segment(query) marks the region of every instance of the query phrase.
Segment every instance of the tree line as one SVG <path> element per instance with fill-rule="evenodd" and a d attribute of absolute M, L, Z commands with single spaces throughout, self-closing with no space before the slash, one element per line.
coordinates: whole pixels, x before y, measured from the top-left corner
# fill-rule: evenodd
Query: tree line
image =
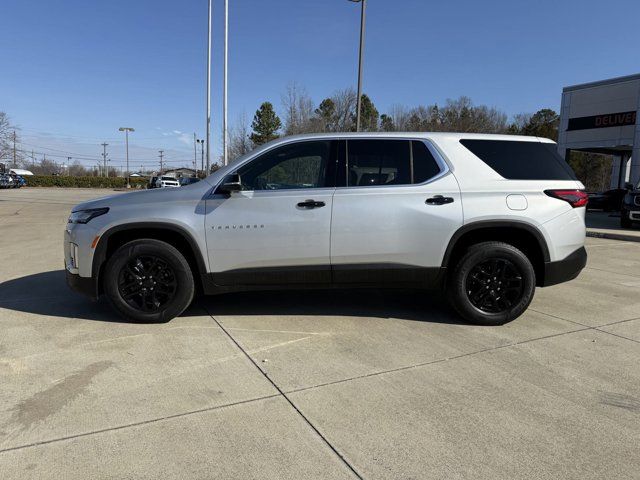
<path fill-rule="evenodd" d="M 447 100 L 444 105 L 432 104 L 413 106 L 395 105 L 382 114 L 368 95 L 364 93 L 361 98 L 361 130 L 368 132 L 412 131 L 417 132 L 461 132 L 515 134 L 541 136 L 557 141 L 559 116 L 553 109 L 543 109 L 533 114 L 516 114 L 510 121 L 506 113 L 494 107 L 474 104 L 470 98 L 465 96 Z M 352 88 L 339 90 L 315 105 L 305 89 L 292 83 L 281 97 L 281 117 L 277 113 L 273 103 L 266 101 L 259 106 L 249 126 L 245 115 L 241 116 L 230 130 L 230 155 L 232 159 L 249 151 L 253 148 L 281 136 L 309 133 L 355 131 L 357 95 Z"/>
<path fill-rule="evenodd" d="M 558 141 L 559 115 L 553 109 L 545 108 L 531 114 L 517 114 L 511 118 L 498 108 L 476 104 L 467 96 L 447 100 L 443 105 L 427 104 L 410 107 L 403 105 L 395 105 L 382 114 L 368 95 L 363 94 L 361 100 L 361 131 L 373 132 L 416 131 L 517 134 L 542 137 Z M 276 111 L 274 104 L 268 101 L 263 102 L 256 111 L 250 124 L 245 114 L 241 115 L 229 131 L 229 157 L 231 161 L 251 151 L 256 147 L 281 136 L 309 133 L 355 131 L 357 95 L 352 88 L 342 89 L 323 99 L 316 105 L 304 88 L 294 83 L 288 86 L 281 98 L 280 116 Z M 608 189 L 611 170 L 612 157 L 582 152 L 573 152 L 569 162 L 588 189 Z M 19 145 L 19 129 L 11 123 L 7 114 L 0 111 L 0 163 L 13 164 L 14 131 Z M 46 175 L 60 172 L 60 167 L 56 162 L 44 159 L 39 161 L 29 158 L 23 151 L 16 149 L 16 163 L 37 173 Z M 76 161 L 67 167 L 70 175 L 90 175 L 95 172 Z M 116 176 L 116 169 L 110 169 L 110 176 Z"/>
<path fill-rule="evenodd" d="M 443 105 L 431 104 L 414 106 L 394 105 L 386 113 L 381 113 L 367 94 L 361 96 L 361 131 L 380 132 L 410 131 L 415 132 L 457 132 L 507 134 L 543 137 L 557 142 L 560 118 L 557 112 L 549 108 L 543 108 L 534 113 L 516 114 L 510 120 L 506 113 L 494 107 L 475 104 L 469 97 L 463 96 L 456 99 L 448 99 Z M 350 88 L 339 90 L 315 105 L 305 89 L 294 83 L 288 86 L 281 99 L 281 118 L 271 102 L 265 101 L 258 107 L 249 126 L 246 115 L 242 115 L 229 132 L 229 157 L 231 161 L 256 147 L 281 136 L 309 133 L 334 132 L 355 132 L 357 96 L 356 92 Z M 611 174 L 612 156 L 573 151 L 569 163 L 588 189 L 601 190 L 608 188 Z"/>

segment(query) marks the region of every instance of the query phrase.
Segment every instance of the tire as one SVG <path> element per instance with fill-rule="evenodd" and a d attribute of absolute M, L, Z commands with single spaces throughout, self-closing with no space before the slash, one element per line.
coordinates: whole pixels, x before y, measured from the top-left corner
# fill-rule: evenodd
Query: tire
<path fill-rule="evenodd" d="M 629 219 L 629 214 L 626 210 L 622 210 L 621 213 L 620 220 L 620 224 L 622 228 L 631 228 L 632 226 L 632 222 L 630 218 Z"/>
<path fill-rule="evenodd" d="M 450 304 L 462 318 L 471 323 L 481 325 L 501 325 L 516 319 L 527 309 L 533 298 L 536 284 L 535 271 L 529 259 L 517 248 L 509 244 L 494 241 L 481 243 L 471 246 L 457 263 L 448 278 L 446 294 Z"/>
<path fill-rule="evenodd" d="M 151 239 L 140 239 L 128 243 L 119 248 L 107 261 L 103 279 L 104 291 L 112 307 L 124 318 L 131 321 L 152 323 L 167 322 L 179 315 L 189 306 L 194 297 L 195 286 L 192 272 L 186 259 L 176 248 L 162 241 Z"/>

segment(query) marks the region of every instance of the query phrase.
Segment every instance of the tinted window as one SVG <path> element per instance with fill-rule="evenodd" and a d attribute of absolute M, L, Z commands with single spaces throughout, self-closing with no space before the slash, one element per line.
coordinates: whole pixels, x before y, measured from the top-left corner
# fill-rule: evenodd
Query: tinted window
<path fill-rule="evenodd" d="M 348 153 L 347 186 L 390 185 L 411 184 L 410 147 L 410 142 L 397 140 L 349 140 L 348 145 Z"/>
<path fill-rule="evenodd" d="M 576 180 L 575 175 L 569 166 L 557 152 L 555 144 L 536 142 L 490 140 L 460 140 L 462 144 L 504 178 L 516 180 Z"/>
<path fill-rule="evenodd" d="M 441 170 L 435 159 L 425 144 L 420 141 L 412 141 L 413 165 L 413 183 L 421 183 L 426 181 L 440 173 Z"/>
<path fill-rule="evenodd" d="M 348 151 L 347 186 L 395 185 L 404 185 L 421 183 L 435 176 L 440 172 L 440 167 L 427 147 L 422 141 L 394 140 L 349 140 L 348 145 Z"/>
<path fill-rule="evenodd" d="M 285 189 L 318 188 L 327 186 L 327 165 L 329 164 L 331 141 L 311 141 L 286 145 L 272 150 L 252 161 L 239 171 L 241 182 L 245 190 L 274 190 Z"/>

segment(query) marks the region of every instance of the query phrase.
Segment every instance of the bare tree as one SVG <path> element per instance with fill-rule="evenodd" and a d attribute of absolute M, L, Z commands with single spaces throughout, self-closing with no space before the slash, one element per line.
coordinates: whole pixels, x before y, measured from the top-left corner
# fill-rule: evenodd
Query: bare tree
<path fill-rule="evenodd" d="M 391 108 L 388 115 L 391 117 L 393 125 L 397 131 L 409 131 L 408 125 L 409 119 L 411 115 L 409 110 L 406 106 L 398 104 L 394 104 Z"/>
<path fill-rule="evenodd" d="M 508 128 L 508 132 L 514 134 L 519 134 L 523 131 L 525 127 L 531 120 L 532 114 L 528 113 L 521 113 L 519 114 L 515 114 L 512 119 L 511 123 Z"/>
<path fill-rule="evenodd" d="M 246 114 L 243 112 L 237 119 L 234 125 L 229 129 L 229 158 L 231 163 L 238 158 L 254 149 L 254 146 L 250 139 L 251 130 L 249 124 Z"/>
<path fill-rule="evenodd" d="M 349 88 L 337 91 L 330 97 L 335 106 L 335 127 L 336 131 L 344 132 L 353 130 L 353 122 L 352 120 L 353 114 L 356 108 L 357 99 L 357 95 L 353 88 Z"/>
<path fill-rule="evenodd" d="M 12 124 L 8 115 L 4 112 L 0 111 L 0 162 L 10 164 L 14 161 L 14 143 L 19 145 L 19 138 L 17 134 L 18 127 Z M 16 148 L 15 153 L 15 159 L 17 163 L 22 163 L 23 159 L 23 155 L 20 149 Z"/>
<path fill-rule="evenodd" d="M 300 87 L 297 83 L 293 82 L 287 86 L 286 92 L 282 97 L 282 103 L 285 113 L 285 135 L 292 135 L 304 133 L 314 133 L 316 126 L 314 123 L 314 111 L 313 102 L 304 87 Z"/>

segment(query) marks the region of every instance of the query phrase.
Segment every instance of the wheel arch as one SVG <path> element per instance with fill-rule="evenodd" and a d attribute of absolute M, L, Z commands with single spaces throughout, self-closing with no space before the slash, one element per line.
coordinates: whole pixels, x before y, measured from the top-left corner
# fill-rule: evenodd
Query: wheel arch
<path fill-rule="evenodd" d="M 101 235 L 95 249 L 92 265 L 92 275 L 96 283 L 96 291 L 98 295 L 103 292 L 102 279 L 105 263 L 119 247 L 130 241 L 147 238 L 163 241 L 177 248 L 185 257 L 191 268 L 197 290 L 202 292 L 202 279 L 207 273 L 206 263 L 199 247 L 193 235 L 180 226 L 174 224 L 161 222 L 133 222 L 112 227 Z"/>
<path fill-rule="evenodd" d="M 534 226 L 524 222 L 511 220 L 503 221 L 483 221 L 473 222 L 463 226 L 454 233 L 446 249 L 441 266 L 445 270 L 453 266 L 466 250 L 471 245 L 485 241 L 500 241 L 514 246 L 522 250 L 532 263 L 536 274 L 536 285 L 544 285 L 545 265 L 550 262 L 550 257 L 548 245 L 541 231 Z"/>

